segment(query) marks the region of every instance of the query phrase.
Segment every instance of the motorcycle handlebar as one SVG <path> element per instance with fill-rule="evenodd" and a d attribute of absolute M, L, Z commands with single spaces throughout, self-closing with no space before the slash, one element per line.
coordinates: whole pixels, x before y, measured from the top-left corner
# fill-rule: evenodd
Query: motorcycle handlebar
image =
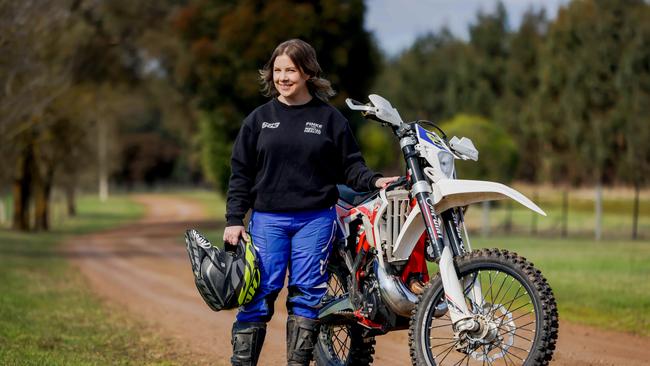
<path fill-rule="evenodd" d="M 407 183 L 408 181 L 406 176 L 400 176 L 397 180 L 392 183 L 391 183 L 386 187 L 386 191 L 389 191 L 403 185 Z"/>

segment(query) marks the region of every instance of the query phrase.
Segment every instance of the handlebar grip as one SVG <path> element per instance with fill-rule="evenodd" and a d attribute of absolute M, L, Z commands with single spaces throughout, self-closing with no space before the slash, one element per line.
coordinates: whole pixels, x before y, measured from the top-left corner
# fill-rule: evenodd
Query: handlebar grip
<path fill-rule="evenodd" d="M 407 184 L 407 177 L 405 176 L 400 176 L 399 179 L 394 182 L 390 184 L 386 187 L 386 191 L 389 191 L 395 188 L 404 185 L 406 182 Z"/>

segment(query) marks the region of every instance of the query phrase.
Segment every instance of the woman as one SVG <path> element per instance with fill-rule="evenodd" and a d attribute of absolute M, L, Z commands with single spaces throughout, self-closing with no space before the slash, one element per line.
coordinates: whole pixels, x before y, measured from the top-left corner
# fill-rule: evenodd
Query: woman
<path fill-rule="evenodd" d="M 266 332 L 266 323 L 272 318 L 275 300 L 284 283 L 287 267 L 289 271 L 289 295 L 287 301 L 289 316 L 287 323 L 287 357 L 289 365 L 309 365 L 318 332 L 318 306 L 327 289 L 326 264 L 336 231 L 335 212 L 334 206 L 338 198 L 337 183 L 344 183 L 359 191 L 368 191 L 387 185 L 398 177 L 384 178 L 367 168 L 347 122 L 340 112 L 326 102 L 334 93 L 328 81 L 320 77 L 321 71 L 314 48 L 300 39 L 292 39 L 277 46 L 268 62 L 260 72 L 264 95 L 273 99 L 254 110 L 244 121 L 233 148 L 231 167 L 232 171 L 227 198 L 227 226 L 224 233 L 224 242 L 235 245 L 241 236 L 246 236 L 243 220 L 248 209 L 253 208 L 249 228 L 260 261 L 261 283 L 254 300 L 239 309 L 232 331 L 233 354 L 231 361 L 233 365 L 256 365 Z"/>

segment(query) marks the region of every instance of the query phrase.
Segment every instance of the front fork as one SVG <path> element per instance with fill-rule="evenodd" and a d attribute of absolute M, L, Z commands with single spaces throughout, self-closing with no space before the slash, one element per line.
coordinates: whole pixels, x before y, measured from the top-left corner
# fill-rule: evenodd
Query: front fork
<path fill-rule="evenodd" d="M 431 187 L 419 166 L 418 155 L 413 144 L 402 144 L 402 148 L 411 178 L 411 193 L 416 199 L 422 215 L 430 244 L 427 249 L 427 256 L 431 259 L 439 258 L 439 269 L 445 294 L 445 300 L 455 331 L 460 332 L 477 330 L 479 326 L 474 319 L 474 315 L 468 308 L 460 282 L 453 261 L 454 255 L 463 254 L 453 252 L 463 250 L 462 242 L 456 227 L 452 211 L 448 210 L 439 216 L 435 215 Z M 441 218 L 444 223 L 448 240 L 444 240 L 440 224 Z"/>

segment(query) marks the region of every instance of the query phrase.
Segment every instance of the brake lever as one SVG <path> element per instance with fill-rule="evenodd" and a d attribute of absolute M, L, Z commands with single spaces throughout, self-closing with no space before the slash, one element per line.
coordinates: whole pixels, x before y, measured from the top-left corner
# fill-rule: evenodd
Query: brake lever
<path fill-rule="evenodd" d="M 362 103 L 347 97 L 345 101 L 349 109 L 365 112 L 369 112 L 376 113 L 377 109 L 371 105 L 363 104 Z"/>

